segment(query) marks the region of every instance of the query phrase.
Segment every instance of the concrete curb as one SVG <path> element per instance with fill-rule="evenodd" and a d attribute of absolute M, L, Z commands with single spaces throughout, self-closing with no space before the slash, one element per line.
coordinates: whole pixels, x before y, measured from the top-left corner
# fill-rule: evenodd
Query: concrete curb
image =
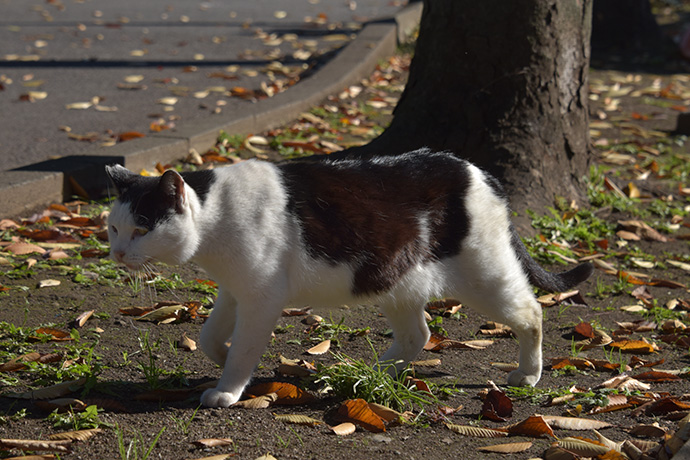
<path fill-rule="evenodd" d="M 280 125 L 294 118 L 330 95 L 358 82 L 374 69 L 379 60 L 394 54 L 397 43 L 405 40 L 418 23 L 421 16 L 422 2 L 416 2 L 409 5 L 390 20 L 375 22 L 366 25 L 353 41 L 315 73 L 285 92 L 247 107 L 247 111 L 210 117 L 184 123 L 172 132 L 161 132 L 106 148 L 98 147 L 84 154 L 60 158 L 12 170 L 0 172 L 0 217 L 16 216 L 50 203 L 67 199 L 73 194 L 75 182 L 93 196 L 102 195 L 107 182 L 104 172 L 104 164 L 119 163 L 135 171 L 144 168 L 151 168 L 156 162 L 167 163 L 184 158 L 192 147 L 201 153 L 213 146 L 220 130 L 241 135 L 260 132 Z"/>

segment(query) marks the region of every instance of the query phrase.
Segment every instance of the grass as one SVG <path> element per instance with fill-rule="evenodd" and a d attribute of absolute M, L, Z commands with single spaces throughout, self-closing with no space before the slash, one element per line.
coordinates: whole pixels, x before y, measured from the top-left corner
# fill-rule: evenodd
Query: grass
<path fill-rule="evenodd" d="M 341 353 L 335 353 L 336 364 L 328 366 L 318 365 L 314 381 L 325 385 L 338 397 L 348 399 L 361 398 L 368 402 L 381 404 L 398 411 L 417 409 L 423 412 L 425 407 L 431 405 L 441 405 L 440 400 L 434 395 L 425 391 L 421 391 L 406 381 L 413 372 L 408 368 L 393 377 L 389 371 L 393 369 L 394 363 L 378 363 L 378 357 L 370 341 L 369 343 L 372 351 L 375 364 L 371 365 L 362 359 L 353 359 Z"/>
<path fill-rule="evenodd" d="M 121 460 L 147 460 L 155 447 L 166 428 L 164 426 L 154 438 L 150 444 L 146 445 L 143 435 L 138 431 L 134 431 L 131 439 L 128 444 L 126 442 L 124 438 L 124 430 L 117 426 L 116 427 L 116 432 L 118 444 L 118 450 Z"/>

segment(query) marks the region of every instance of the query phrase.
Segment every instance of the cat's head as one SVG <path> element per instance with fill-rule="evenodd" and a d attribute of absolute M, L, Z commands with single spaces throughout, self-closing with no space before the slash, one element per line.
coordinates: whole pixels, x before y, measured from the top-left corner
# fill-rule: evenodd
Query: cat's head
<path fill-rule="evenodd" d="M 120 165 L 106 166 L 106 171 L 119 195 L 112 208 L 108 220 L 108 234 L 111 247 L 111 257 L 118 262 L 125 264 L 128 268 L 135 269 L 150 261 L 160 261 L 170 264 L 177 264 L 189 260 L 197 249 L 198 243 L 193 219 L 192 202 L 190 195 L 194 194 L 177 172 L 169 170 L 159 177 L 146 177 L 135 174 Z"/>

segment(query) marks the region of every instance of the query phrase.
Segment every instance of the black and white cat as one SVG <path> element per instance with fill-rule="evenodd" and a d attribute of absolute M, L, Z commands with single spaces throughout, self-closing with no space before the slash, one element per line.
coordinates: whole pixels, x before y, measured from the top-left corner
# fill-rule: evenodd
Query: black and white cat
<path fill-rule="evenodd" d="M 425 149 L 398 156 L 367 159 L 329 159 L 273 163 L 251 160 L 228 167 L 182 174 L 169 170 L 160 177 L 141 177 L 118 165 L 106 168 L 119 193 L 108 220 L 112 258 L 133 270 L 152 260 L 177 265 L 191 260 L 201 267 L 220 285 L 217 301 L 201 332 L 200 344 L 204 352 L 225 370 L 216 388 L 207 390 L 200 399 L 205 406 L 226 407 L 238 401 L 271 336 L 275 323 L 286 305 L 338 305 L 355 302 L 377 304 L 392 326 L 395 341 L 380 360 L 395 360 L 400 367 L 414 358 L 427 342 L 430 334 L 424 317 L 424 304 L 432 297 L 454 296 L 486 316 L 510 326 L 520 342 L 519 368 L 508 375 L 509 385 L 536 385 L 542 372 L 542 312 L 530 285 L 554 292 L 566 290 L 589 277 L 593 267 L 585 263 L 563 274 L 549 274 L 531 259 L 509 220 L 508 204 L 496 180 L 471 164 L 448 153 L 432 153 Z"/>

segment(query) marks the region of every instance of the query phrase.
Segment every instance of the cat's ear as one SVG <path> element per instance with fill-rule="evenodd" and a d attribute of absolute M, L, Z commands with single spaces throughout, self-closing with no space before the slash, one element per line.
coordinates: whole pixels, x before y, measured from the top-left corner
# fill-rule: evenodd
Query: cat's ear
<path fill-rule="evenodd" d="M 186 201 L 186 193 L 184 185 L 184 181 L 180 174 L 173 170 L 169 169 L 164 172 L 160 179 L 158 187 L 159 190 L 174 207 L 177 213 L 183 213 L 183 207 Z"/>
<path fill-rule="evenodd" d="M 137 177 L 138 176 L 119 164 L 105 166 L 106 173 L 115 187 L 119 195 L 121 195 L 133 184 Z"/>

